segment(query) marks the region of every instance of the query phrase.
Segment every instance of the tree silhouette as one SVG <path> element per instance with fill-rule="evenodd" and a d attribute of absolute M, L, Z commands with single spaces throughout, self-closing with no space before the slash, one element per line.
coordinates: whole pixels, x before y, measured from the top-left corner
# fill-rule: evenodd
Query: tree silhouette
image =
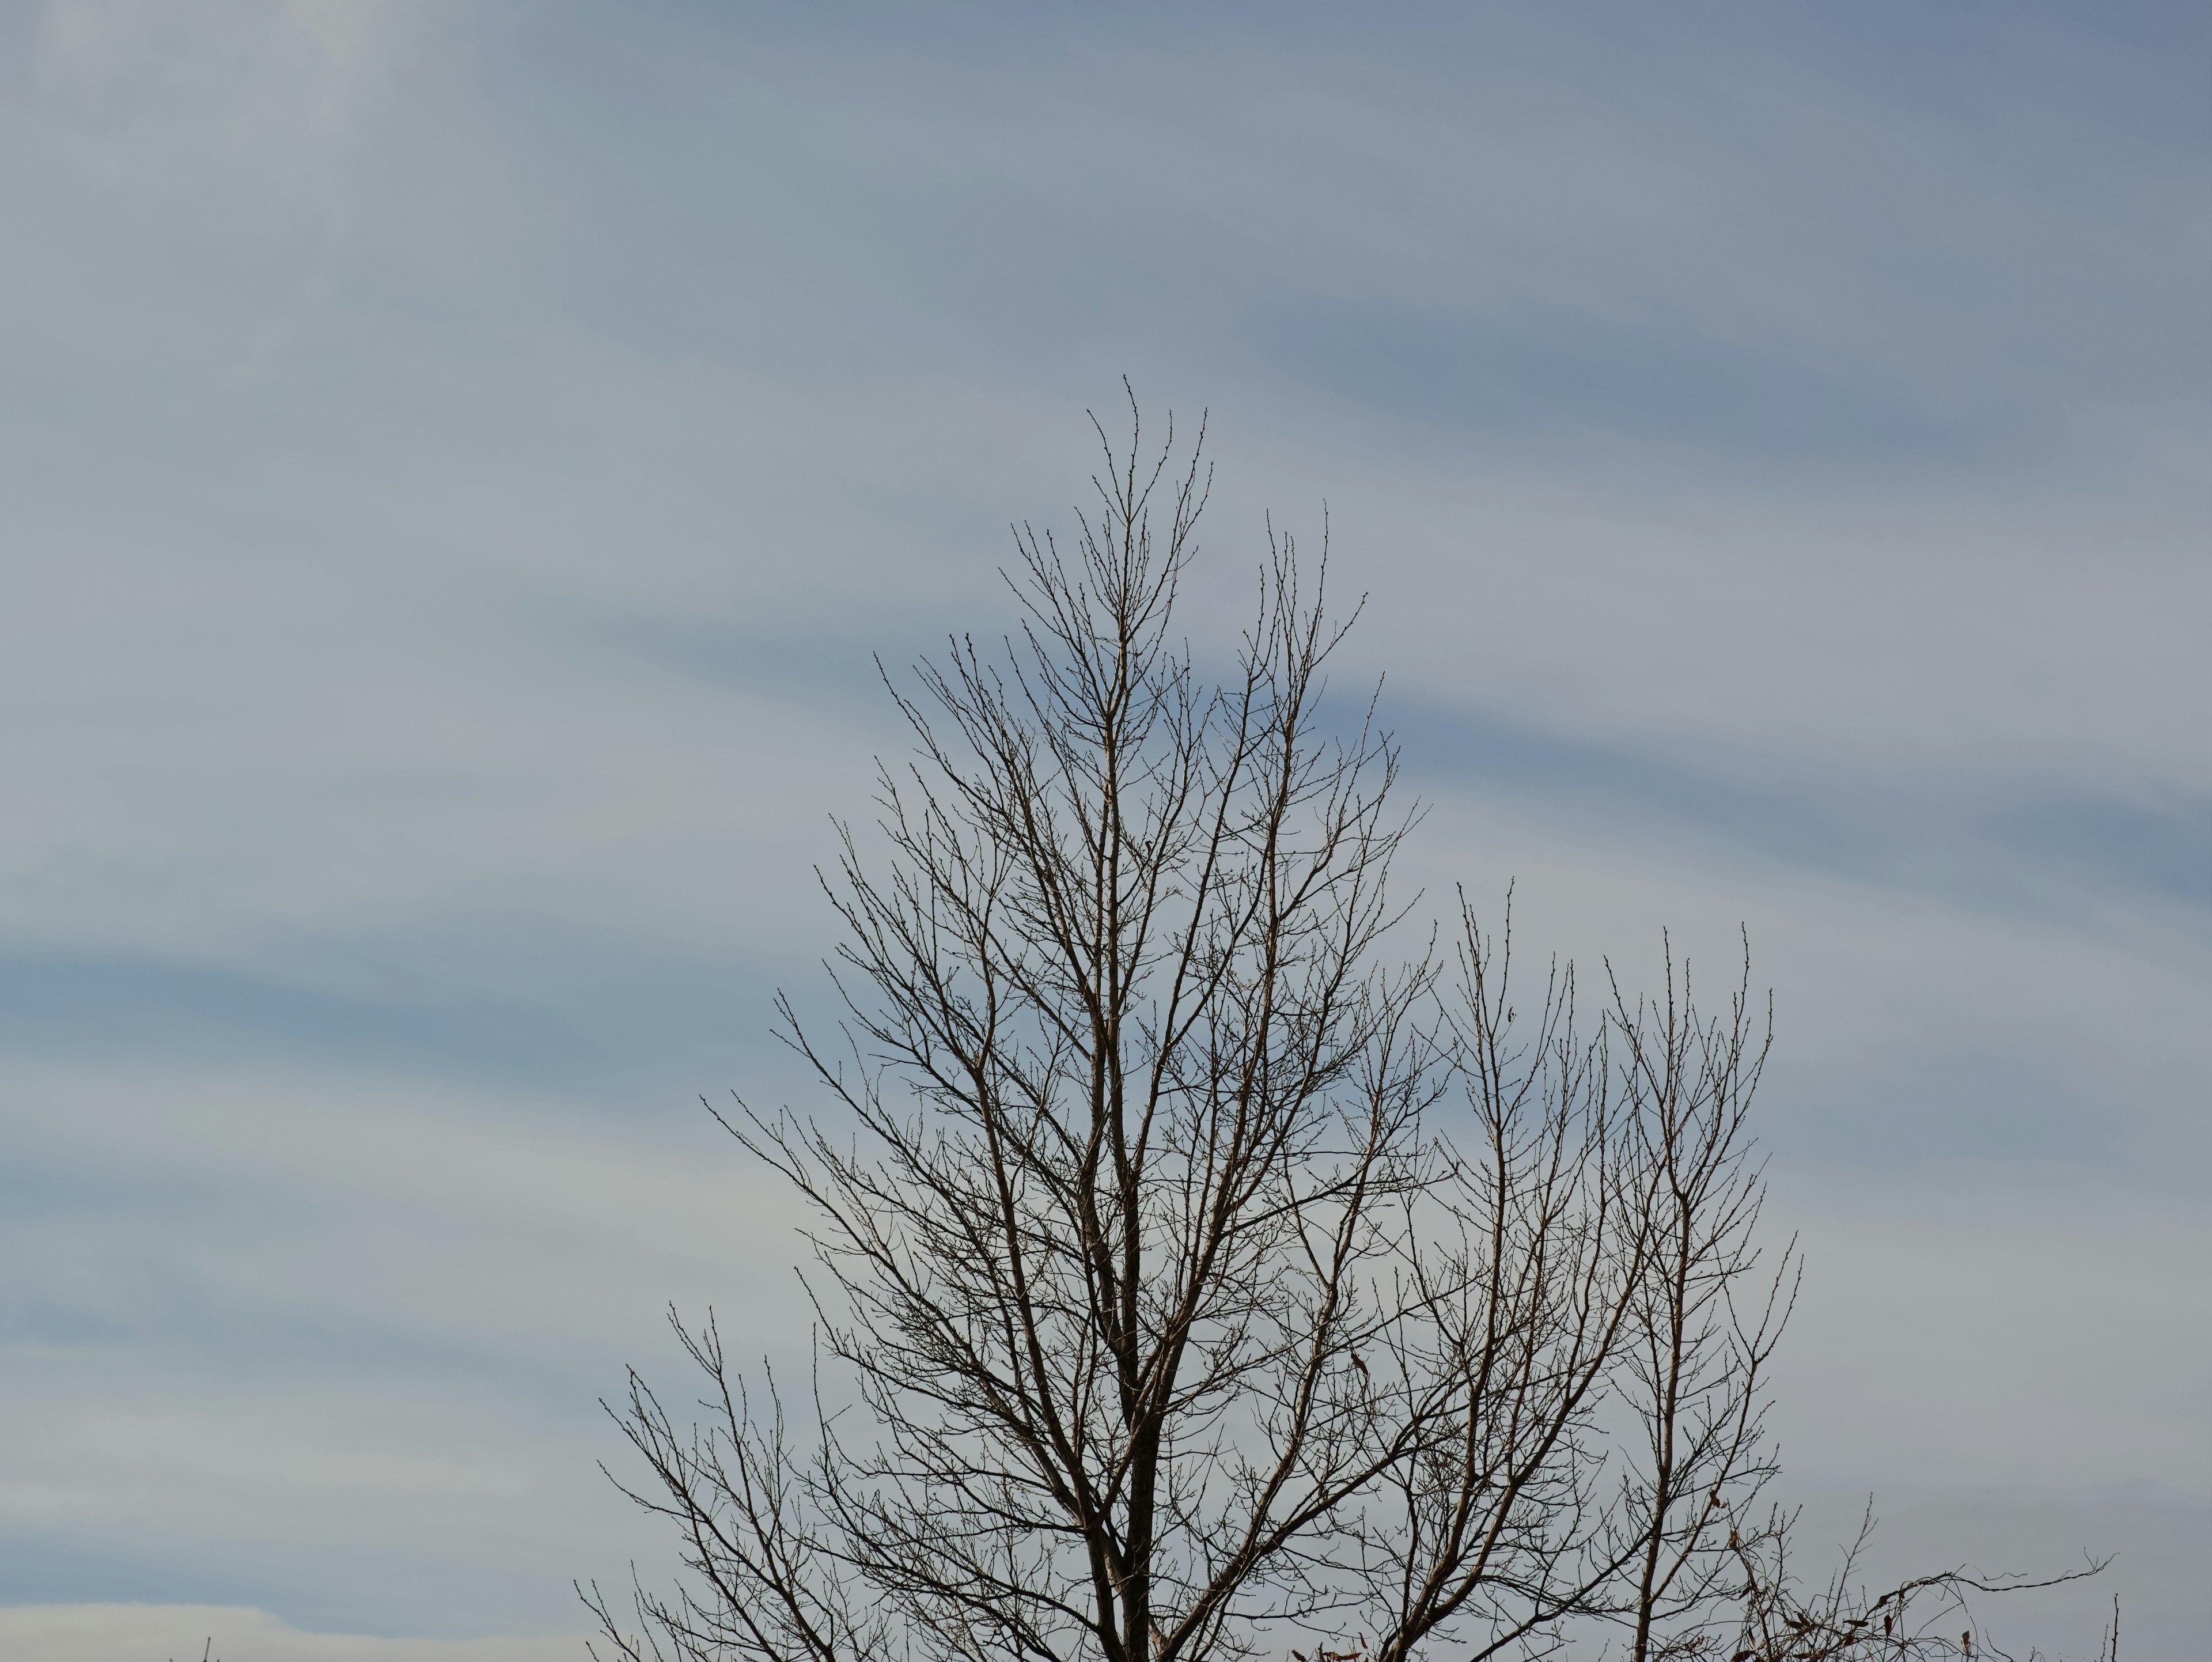
<path fill-rule="evenodd" d="M 680 1531 L 686 1576 L 666 1594 L 637 1584 L 624 1613 L 589 1589 L 611 1657 L 842 1662 L 894 1657 L 1181 1662 L 1266 1653 L 1340 1662 L 1532 1653 L 1586 1639 L 1636 1658 L 1830 1659 L 1968 1654 L 1899 1621 L 1979 1585 L 1954 1574 L 1856 1603 L 1844 1581 L 1802 1599 L 1788 1574 L 1788 1519 L 1759 1508 L 1775 1464 L 1763 1428 L 1768 1366 L 1796 1294 L 1794 1249 L 1763 1253 L 1749 1113 L 1771 1031 L 1745 972 L 1709 1016 L 1669 953 L 1656 998 L 1632 999 L 1611 975 L 1592 1017 L 1567 964 L 1516 981 L 1509 909 L 1492 934 L 1462 898 L 1447 934 L 1416 929 L 1389 877 L 1416 814 L 1401 801 L 1399 752 L 1367 703 L 1337 732 L 1325 672 L 1358 609 L 1332 610 L 1326 568 L 1271 527 L 1252 619 L 1217 681 L 1172 627 L 1211 478 L 1198 443 L 1146 452 L 1133 399 L 1127 449 L 1097 431 L 1105 461 L 1071 545 L 1018 528 L 1019 630 L 996 651 L 959 637 L 896 698 L 916 753 L 880 773 L 875 837 L 847 828 L 823 886 L 840 920 L 841 1020 L 824 1031 L 779 999 L 782 1031 L 822 1087 L 825 1112 L 717 1116 L 811 1204 L 822 1367 L 804 1413 L 732 1370 L 717 1324 L 676 1328 L 708 1385 L 703 1422 L 677 1415 L 635 1372 L 616 1416 L 648 1476 L 624 1491 Z"/>

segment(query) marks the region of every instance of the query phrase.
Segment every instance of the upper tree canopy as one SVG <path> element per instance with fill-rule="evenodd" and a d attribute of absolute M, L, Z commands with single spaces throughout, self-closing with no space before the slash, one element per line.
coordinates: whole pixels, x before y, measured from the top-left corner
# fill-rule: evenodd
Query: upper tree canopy
<path fill-rule="evenodd" d="M 1700 1017 L 1673 966 L 1656 1004 L 1609 996 L 1585 1028 L 1571 967 L 1514 989 L 1508 949 L 1463 909 L 1444 938 L 1389 890 L 1390 864 L 1413 820 L 1386 732 L 1324 725 L 1323 674 L 1349 624 L 1329 609 L 1326 566 L 1270 531 L 1255 612 L 1221 681 L 1203 676 L 1175 619 L 1207 488 L 1198 444 L 1145 452 L 1133 405 L 1129 448 L 1111 444 L 1071 542 L 1018 529 L 1019 630 L 994 648 L 958 638 L 897 697 L 917 751 L 882 774 L 874 835 L 844 838 L 824 885 L 843 926 L 836 968 L 846 1012 L 826 1030 L 778 1007 L 834 1112 L 740 1115 L 725 1123 L 811 1202 L 827 1386 L 855 1400 L 794 1428 L 773 1391 L 756 1413 L 712 1324 L 685 1338 L 711 1381 L 710 1423 L 684 1428 L 635 1375 L 620 1422 L 653 1476 L 634 1497 L 681 1526 L 690 1579 L 672 1597 L 638 1592 L 632 1633 L 592 1594 L 617 1655 L 822 1662 L 896 1657 L 1186 1662 L 1254 1653 L 1481 1658 L 1598 1632 L 1632 1657 L 1854 1655 L 1875 1627 L 1838 1590 L 1816 1608 L 1795 1601 L 1778 1570 L 1779 1529 L 1752 1509 L 1772 1469 L 1761 1433 L 1765 1372 L 1792 1285 L 1786 1259 L 1754 1280 L 1760 1188 L 1744 1129 L 1766 1034 L 1741 983 L 1718 1020 Z"/>

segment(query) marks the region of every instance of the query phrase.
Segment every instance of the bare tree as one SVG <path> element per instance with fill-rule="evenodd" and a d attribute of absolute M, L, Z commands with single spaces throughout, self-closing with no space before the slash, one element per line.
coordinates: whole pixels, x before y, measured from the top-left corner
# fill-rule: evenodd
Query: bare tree
<path fill-rule="evenodd" d="M 1565 965 L 1526 997 L 1514 986 L 1510 922 L 1493 938 L 1462 901 L 1451 950 L 1416 926 L 1409 953 L 1386 950 L 1408 922 L 1389 873 L 1415 815 L 1398 800 L 1399 752 L 1365 710 L 1338 740 L 1324 718 L 1325 671 L 1352 617 L 1330 610 L 1325 570 L 1270 527 L 1255 614 L 1224 678 L 1211 682 L 1171 624 L 1210 480 L 1197 445 L 1144 452 L 1133 402 L 1128 449 L 1111 443 L 1072 545 L 1018 528 L 1019 631 L 995 653 L 963 637 L 898 700 L 917 753 L 880 776 L 876 856 L 848 827 L 824 888 L 842 924 L 835 1040 L 779 1000 L 783 1032 L 827 1098 L 823 1117 L 739 1110 L 722 1123 L 811 1204 L 818 1381 L 794 1423 L 770 1379 L 750 1396 L 714 1324 L 678 1330 L 708 1383 L 704 1421 L 673 1414 L 635 1373 L 616 1416 L 648 1475 L 625 1492 L 681 1531 L 687 1576 L 666 1595 L 635 1585 L 624 1611 L 589 1591 L 611 1656 L 720 1662 L 858 1662 L 891 1656 L 1186 1662 L 1305 1646 L 1327 1661 L 1537 1653 L 1596 1622 L 1645 1659 L 1706 1654 L 1789 1613 L 1778 1526 L 1746 1531 L 1772 1464 L 1761 1428 L 1766 1369 L 1795 1288 L 1790 1254 L 1763 1269 L 1755 1236 L 1762 1190 L 1745 1123 L 1768 1039 L 1743 982 L 1721 1020 L 1701 1019 L 1672 959 L 1656 1005 L 1620 993 L 1586 1026 Z"/>
<path fill-rule="evenodd" d="M 1741 1579 L 1724 1620 L 1680 1633 L 1654 1655 L 1729 1658 L 1730 1662 L 1970 1662 L 1976 1657 L 2008 1662 L 2008 1654 L 1989 1640 L 1975 1614 L 1972 1596 L 2026 1592 L 2087 1579 L 2100 1574 L 2107 1561 L 2089 1561 L 2081 1570 L 2041 1580 L 1984 1575 L 1959 1568 L 1907 1579 L 1875 1595 L 1857 1579 L 1863 1557 L 1874 1529 L 1870 1507 L 1855 1539 L 1826 1582 L 1810 1590 L 1802 1586 L 1790 1566 L 1792 1517 L 1772 1512 L 1757 1531 L 1730 1530 L 1728 1549 Z M 2119 1608 L 2116 1599 L 2095 1662 L 2118 1662 Z"/>
<path fill-rule="evenodd" d="M 1612 1015 L 1627 1062 L 1621 1073 L 1650 1257 L 1616 1378 L 1627 1436 L 1614 1527 L 1638 1544 L 1629 1603 L 1633 1661 L 1691 1653 L 1711 1632 L 1717 1604 L 1742 1549 L 1741 1522 L 1776 1470 L 1763 1426 L 1767 1367 L 1794 1301 L 1798 1269 L 1789 1250 L 1762 1284 L 1756 1233 L 1764 1191 L 1747 1130 L 1749 1108 L 1771 1038 L 1771 1007 L 1756 1026 L 1749 996 L 1747 977 L 1735 992 L 1728 1018 L 1700 1023 L 1689 997 L 1688 971 L 1668 960 L 1663 998 L 1632 1005 L 1613 980 Z"/>

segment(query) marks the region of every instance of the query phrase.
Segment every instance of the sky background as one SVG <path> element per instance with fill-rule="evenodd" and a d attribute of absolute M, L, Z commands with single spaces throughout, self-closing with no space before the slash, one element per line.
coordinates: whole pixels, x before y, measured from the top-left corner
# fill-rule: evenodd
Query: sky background
<path fill-rule="evenodd" d="M 1522 939 L 1651 978 L 1662 930 L 1718 978 L 1746 926 L 1780 1030 L 1761 1105 L 1778 1232 L 1798 1231 L 1811 1266 L 1773 1420 L 1816 1543 L 1836 1538 L 1870 1491 L 1886 1519 L 1877 1566 L 2051 1569 L 2118 1550 L 2108 1586 L 1996 1612 L 1998 1635 L 2087 1650 L 2116 1590 L 2138 1656 L 2212 1655 L 2212 1222 L 2206 1080 L 2212 1014 L 2212 14 L 2198 4 L 763 6 L 507 0 L 29 0 L 0 9 L 0 1650 L 38 1662 L 217 1650 L 237 1662 L 522 1662 L 580 1654 L 571 1580 L 672 1562 L 595 1469 L 623 1452 L 596 1407 L 630 1362 L 680 1385 L 662 1308 L 715 1309 L 743 1353 L 798 1355 L 793 1209 L 711 1126 L 701 1093 L 806 1101 L 769 1032 L 775 987 L 818 1008 L 832 920 L 811 883 L 831 813 L 865 813 L 872 758 L 903 746 L 872 667 L 1007 625 L 1008 521 L 1066 525 L 1127 374 L 1150 413 L 1209 411 L 1218 478 L 1187 617 L 1200 640 L 1225 638 L 1249 606 L 1266 510 L 1311 542 L 1328 503 L 1338 582 L 1372 596 L 1342 673 L 1376 678 L 1430 816 L 1408 860 L 1431 892 L 1516 893 Z"/>

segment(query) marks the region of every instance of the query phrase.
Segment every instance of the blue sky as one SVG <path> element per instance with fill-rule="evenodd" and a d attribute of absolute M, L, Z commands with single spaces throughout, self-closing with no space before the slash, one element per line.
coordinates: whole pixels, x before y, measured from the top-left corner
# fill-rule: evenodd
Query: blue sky
<path fill-rule="evenodd" d="M 2212 18 L 2188 5 L 796 7 L 507 0 L 46 0 L 0 18 L 0 174 L 9 305 L 0 317 L 0 735 L 12 791 L 0 843 L 0 1636 L 57 1660 L 226 1631 L 270 1658 L 396 1655 L 331 1634 L 451 1640 L 453 1662 L 573 1654 L 569 1582 L 659 1552 L 593 1469 L 620 1453 L 594 1406 L 631 1359 L 672 1373 L 658 1311 L 710 1301 L 760 1350 L 798 1346 L 788 1203 L 712 1134 L 699 1094 L 799 1088 L 767 1034 L 772 989 L 815 996 L 831 928 L 809 877 L 830 813 L 864 810 L 872 757 L 901 743 L 871 666 L 1003 625 L 1007 521 L 1064 522 L 1090 468 L 1086 405 L 1209 410 L 1219 479 L 1189 612 L 1197 633 L 1234 626 L 1268 509 L 1310 541 L 1328 502 L 1340 581 L 1372 595 L 1346 673 L 1376 677 L 1430 814 L 1411 861 L 1431 892 L 1516 891 L 1528 938 L 1648 972 L 1661 931 L 1717 968 L 1746 925 L 1781 1016 L 1765 1113 L 1777 1211 L 1812 1257 L 1779 1419 L 1793 1479 L 1817 1509 L 1882 1495 L 1896 1554 L 2028 1563 L 2117 1546 L 2135 1635 L 2202 1631 L 2188 1553 L 2212 1549 L 2206 1037 L 2212 981 Z"/>

